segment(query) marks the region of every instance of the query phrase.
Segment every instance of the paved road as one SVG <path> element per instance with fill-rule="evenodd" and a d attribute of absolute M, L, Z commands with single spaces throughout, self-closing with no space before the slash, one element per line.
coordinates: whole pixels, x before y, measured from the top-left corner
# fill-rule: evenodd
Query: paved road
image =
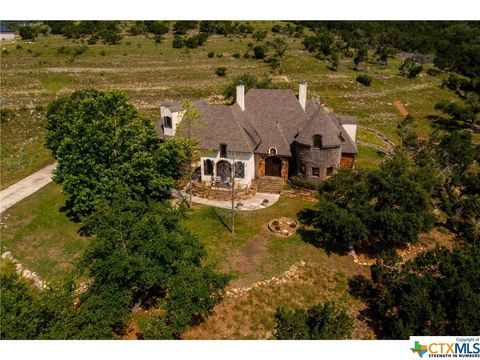
<path fill-rule="evenodd" d="M 5 211 L 7 209 L 35 192 L 52 181 L 52 172 L 56 165 L 57 164 L 52 164 L 23 179 L 0 192 L 0 213 Z"/>

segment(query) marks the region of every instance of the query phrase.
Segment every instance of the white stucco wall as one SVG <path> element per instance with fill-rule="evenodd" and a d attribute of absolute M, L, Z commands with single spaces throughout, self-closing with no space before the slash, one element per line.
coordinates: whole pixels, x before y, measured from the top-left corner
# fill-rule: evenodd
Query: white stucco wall
<path fill-rule="evenodd" d="M 201 177 L 202 181 L 208 182 L 212 181 L 212 175 L 204 175 L 204 160 L 209 159 L 215 162 L 214 169 L 214 175 L 216 177 L 217 163 L 222 160 L 228 161 L 231 165 L 234 162 L 240 161 L 244 163 L 245 174 L 244 178 L 235 178 L 235 183 L 243 188 L 250 186 L 251 182 L 255 176 L 255 170 L 254 153 L 237 153 L 233 154 L 227 151 L 228 158 L 220 158 L 220 151 L 212 151 L 211 153 L 205 154 L 201 157 Z"/>
<path fill-rule="evenodd" d="M 356 135 L 357 125 L 353 124 L 343 124 L 342 126 L 354 142 L 355 140 L 356 142 Z"/>
<path fill-rule="evenodd" d="M 183 113 L 179 112 L 173 112 L 173 113 L 167 108 L 162 106 L 161 109 L 161 117 L 162 121 L 165 116 L 168 116 L 172 118 L 172 127 L 171 129 L 167 128 L 164 127 L 164 131 L 165 135 L 171 136 L 175 136 L 176 129 L 182 118 Z"/>

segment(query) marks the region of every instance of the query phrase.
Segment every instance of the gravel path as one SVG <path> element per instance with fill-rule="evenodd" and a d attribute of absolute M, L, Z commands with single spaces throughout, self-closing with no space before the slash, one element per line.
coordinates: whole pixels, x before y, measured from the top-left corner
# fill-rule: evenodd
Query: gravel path
<path fill-rule="evenodd" d="M 51 164 L 5 189 L 0 192 L 0 214 L 12 206 L 35 192 L 52 181 L 52 172 L 56 165 L 57 164 Z"/>

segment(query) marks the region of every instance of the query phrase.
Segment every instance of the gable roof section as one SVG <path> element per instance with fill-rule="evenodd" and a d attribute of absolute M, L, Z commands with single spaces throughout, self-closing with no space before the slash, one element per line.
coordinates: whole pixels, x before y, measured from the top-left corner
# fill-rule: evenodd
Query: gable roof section
<path fill-rule="evenodd" d="M 234 114 L 241 109 L 237 106 L 230 106 L 212 105 L 203 100 L 193 102 L 192 105 L 202 116 L 192 128 L 192 136 L 198 140 L 200 149 L 205 150 L 214 150 L 218 149 L 221 143 L 228 144 L 228 151 L 245 152 L 253 152 L 258 144 L 258 136 L 250 129 L 244 129 L 244 124 L 246 120 L 242 121 Z M 170 107 L 168 104 L 161 104 L 174 112 L 179 110 L 175 104 Z M 177 129 L 177 133 L 182 136 L 186 129 L 181 127 Z"/>
<path fill-rule="evenodd" d="M 245 113 L 252 118 L 255 128 L 261 139 L 257 152 L 262 153 L 268 153 L 269 147 L 276 147 L 278 155 L 291 156 L 290 144 L 294 141 L 296 136 L 307 121 L 307 117 L 293 92 L 289 90 L 269 89 L 252 89 L 245 95 Z"/>

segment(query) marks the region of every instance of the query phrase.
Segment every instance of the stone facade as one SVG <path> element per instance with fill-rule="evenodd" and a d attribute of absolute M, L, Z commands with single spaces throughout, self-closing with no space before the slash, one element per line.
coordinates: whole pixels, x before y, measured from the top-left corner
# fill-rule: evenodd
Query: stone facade
<path fill-rule="evenodd" d="M 342 154 L 340 162 L 340 168 L 353 168 L 355 158 L 355 154 Z"/>
<path fill-rule="evenodd" d="M 255 175 L 258 179 L 259 178 L 266 176 L 266 166 L 265 162 L 267 158 L 271 156 L 272 155 L 262 154 L 255 154 Z M 281 176 L 280 176 L 284 181 L 285 183 L 288 179 L 289 169 L 289 158 L 287 157 L 277 156 L 281 161 Z"/>
<path fill-rule="evenodd" d="M 326 179 L 324 178 L 335 173 L 340 163 L 342 155 L 341 152 L 341 147 L 316 149 L 304 145 L 298 144 L 296 148 L 296 161 L 297 165 L 296 172 L 297 175 L 301 174 L 305 175 L 308 179 L 313 181 Z M 314 169 L 318 169 L 318 175 L 314 173 Z"/>

